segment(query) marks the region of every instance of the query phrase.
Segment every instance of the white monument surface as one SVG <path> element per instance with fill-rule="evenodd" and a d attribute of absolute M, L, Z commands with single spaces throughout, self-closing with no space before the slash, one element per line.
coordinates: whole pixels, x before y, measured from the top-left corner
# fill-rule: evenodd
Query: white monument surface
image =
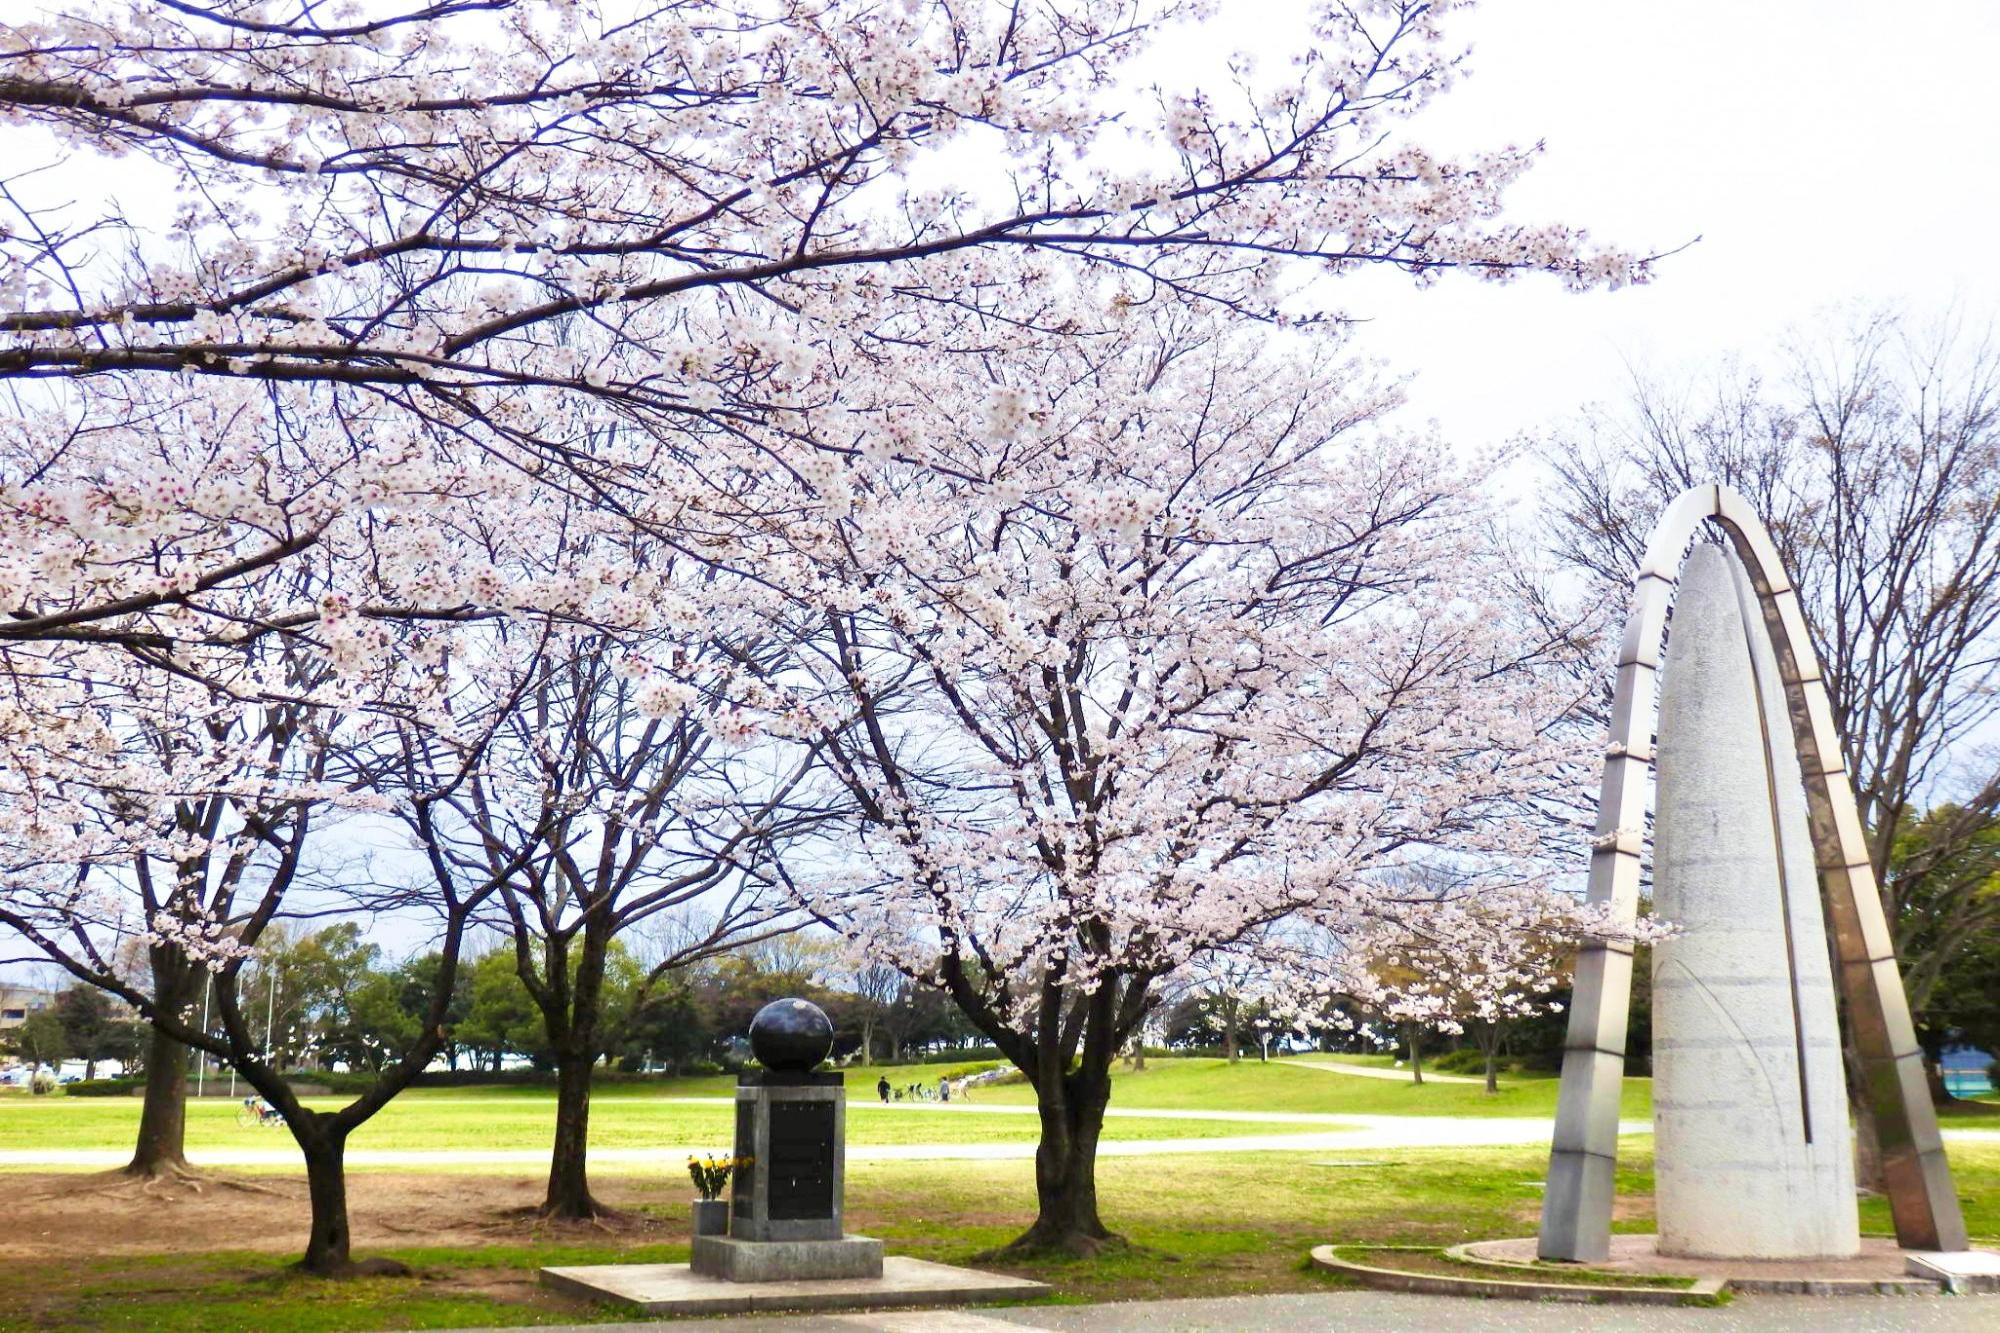
<path fill-rule="evenodd" d="M 1654 912 L 1681 929 L 1653 951 L 1656 1198 L 1660 1253 L 1680 1256 L 1771 1259 L 1848 1257 L 1860 1249 L 1849 1123 L 1832 979 L 1801 775 L 1773 650 L 1745 570 L 1718 546 L 1696 545 L 1682 570 L 1662 675 L 1658 730 L 1654 873 Z"/>

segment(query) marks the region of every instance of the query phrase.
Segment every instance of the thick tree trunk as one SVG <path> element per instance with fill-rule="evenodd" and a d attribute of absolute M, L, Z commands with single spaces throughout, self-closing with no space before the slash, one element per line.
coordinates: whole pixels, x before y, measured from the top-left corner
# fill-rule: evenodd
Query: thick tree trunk
<path fill-rule="evenodd" d="M 597 1219 L 607 1211 L 593 1199 L 588 1188 L 587 1165 L 590 1080 L 598 1049 L 603 980 L 610 941 L 609 931 L 596 928 L 601 912 L 585 925 L 575 974 L 570 986 L 568 1010 L 548 1031 L 557 1062 L 558 1084 L 557 1120 L 547 1190 L 541 1213 L 550 1218 L 584 1221 Z"/>
<path fill-rule="evenodd" d="M 1497 1050 L 1489 1049 L 1484 1053 L 1485 1091 L 1488 1095 L 1497 1095 L 1498 1090 L 1497 1079 Z"/>
<path fill-rule="evenodd" d="M 185 1109 L 189 1047 L 155 1028 L 150 1029 L 145 1067 L 146 1077 L 141 1116 L 133 1158 L 124 1170 L 126 1174 L 151 1178 L 190 1173 L 185 1156 Z M 178 1015 L 188 1002 L 192 968 L 184 959 L 155 948 L 151 959 L 160 1009 Z"/>
<path fill-rule="evenodd" d="M 189 1169 L 184 1150 L 188 1047 L 154 1029 L 150 1036 L 142 1110 L 133 1158 L 125 1169 L 127 1174 L 152 1177 L 186 1173 Z"/>
<path fill-rule="evenodd" d="M 872 1066 L 872 1036 L 873 1026 L 872 1022 L 864 1022 L 862 1026 L 861 1063 L 864 1067 Z"/>
<path fill-rule="evenodd" d="M 1960 1100 L 1949 1089 L 1944 1078 L 1941 1062 L 1926 1055 L 1922 1061 L 1929 1095 L 1934 1106 L 1942 1107 Z"/>
<path fill-rule="evenodd" d="M 1091 1256 L 1118 1239 L 1103 1226 L 1099 1216 L 1094 1172 L 1095 1160 L 1110 1089 L 1109 1069 L 1078 1069 L 1037 1089 L 1041 1131 L 1036 1157 L 1037 1216 L 1033 1225 L 1006 1248 L 1013 1253 L 1061 1253 L 1076 1256 Z"/>
<path fill-rule="evenodd" d="M 306 1162 L 311 1213 L 311 1230 L 306 1251 L 298 1266 L 304 1271 L 323 1276 L 342 1276 L 352 1271 L 344 1169 L 345 1131 L 333 1131 L 318 1125 L 309 1128 L 295 1127 L 294 1134 Z"/>
<path fill-rule="evenodd" d="M 557 1122 L 546 1194 L 542 1209 L 544 1216 L 585 1221 L 596 1217 L 600 1209 L 590 1194 L 587 1173 L 587 1153 L 592 1061 L 587 1058 L 559 1058 Z"/>
<path fill-rule="evenodd" d="M 1238 1063 L 1240 1057 L 1236 1033 L 1237 1003 L 1233 997 L 1224 997 L 1222 1004 L 1222 1014 L 1224 1031 L 1223 1042 L 1224 1056 L 1230 1064 Z"/>
<path fill-rule="evenodd" d="M 1406 1036 L 1410 1057 L 1413 1085 L 1423 1085 L 1421 1058 L 1421 1032 L 1416 1026 L 1412 1025 L 1406 1029 Z"/>

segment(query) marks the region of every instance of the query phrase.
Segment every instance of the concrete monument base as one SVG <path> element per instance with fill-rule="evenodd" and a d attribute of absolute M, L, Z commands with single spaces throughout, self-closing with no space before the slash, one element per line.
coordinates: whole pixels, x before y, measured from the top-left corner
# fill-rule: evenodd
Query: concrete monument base
<path fill-rule="evenodd" d="M 1823 1259 L 1716 1259 L 1684 1257 L 1662 1250 L 1658 1235 L 1621 1234 L 1612 1236 L 1608 1258 L 1587 1265 L 1591 1272 L 1718 1279 L 1728 1290 L 1746 1294 L 1857 1295 L 1952 1292 L 2000 1292 L 2000 1254 L 1981 1250 L 1927 1252 L 1902 1249 L 1892 1238 L 1862 1237 L 1853 1256 Z M 1467 1243 L 1448 1252 L 1468 1262 L 1517 1271 L 1529 1267 L 1542 1274 L 1560 1273 L 1559 1265 L 1537 1262 L 1537 1240 L 1533 1237 Z"/>
<path fill-rule="evenodd" d="M 2000 1253 L 1985 1250 L 1969 1249 L 1957 1251 L 1910 1251 L 1905 1253 L 1909 1272 L 1915 1276 L 1930 1278 L 1943 1282 L 1948 1290 L 1956 1294 L 1986 1293 L 2000 1295 Z"/>
<path fill-rule="evenodd" d="M 727 1315 L 753 1312 L 952 1305 L 1033 1297 L 1047 1290 L 1046 1284 L 893 1255 L 881 1260 L 880 1276 L 869 1278 L 829 1278 L 794 1281 L 730 1281 L 694 1272 L 688 1264 L 646 1264 L 545 1268 L 540 1271 L 541 1285 L 590 1300 L 621 1302 L 654 1315 Z"/>
<path fill-rule="evenodd" d="M 883 1243 L 877 1239 L 849 1234 L 838 1239 L 798 1240 L 745 1240 L 727 1236 L 705 1235 L 693 1238 L 691 1268 L 696 1274 L 736 1282 L 773 1282 L 841 1278 L 880 1278 L 884 1267 Z"/>

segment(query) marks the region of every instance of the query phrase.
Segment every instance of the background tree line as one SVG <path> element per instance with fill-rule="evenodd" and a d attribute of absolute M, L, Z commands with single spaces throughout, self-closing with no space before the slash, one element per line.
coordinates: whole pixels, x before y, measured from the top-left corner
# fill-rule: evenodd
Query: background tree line
<path fill-rule="evenodd" d="M 605 1029 L 609 1036 L 597 1068 L 672 1076 L 737 1069 L 748 1056 L 745 1035 L 755 1011 L 776 998 L 803 996 L 823 1007 L 836 1023 L 835 1057 L 861 1063 L 897 1063 L 981 1042 L 944 994 L 875 967 L 842 968 L 830 940 L 793 936 L 732 951 L 676 971 L 669 984 L 644 987 L 645 961 L 623 942 L 614 943 L 607 972 Z M 253 1041 L 261 1045 L 268 1030 L 272 1064 L 289 1075 L 375 1072 L 408 1044 L 429 1010 L 437 960 L 428 951 L 394 959 L 345 920 L 319 929 L 269 932 L 244 982 Z M 513 950 L 497 946 L 475 955 L 458 972 L 447 1006 L 447 1030 L 434 1071 L 453 1074 L 554 1073 L 555 1061 L 541 1016 L 516 970 Z M 76 984 L 8 1034 L 8 1048 L 28 1063 L 86 1062 L 85 1079 L 96 1078 L 98 1061 L 118 1061 L 124 1077 L 143 1076 L 148 1026 L 119 1010 L 99 989 Z"/>

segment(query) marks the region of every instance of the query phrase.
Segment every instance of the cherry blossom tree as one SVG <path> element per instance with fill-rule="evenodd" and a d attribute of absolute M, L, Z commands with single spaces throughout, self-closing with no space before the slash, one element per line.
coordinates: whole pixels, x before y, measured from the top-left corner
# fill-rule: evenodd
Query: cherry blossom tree
<path fill-rule="evenodd" d="M 424 649 L 423 631 L 403 626 L 402 653 L 375 653 L 369 628 L 344 615 L 338 595 L 328 594 L 324 613 L 298 632 L 195 646 L 53 639 L 15 646 L 13 686 L 0 726 L 0 923 L 76 977 L 127 1000 L 167 1043 L 170 1068 L 192 1047 L 226 1061 L 281 1113 L 305 1161 L 312 1216 L 302 1267 L 316 1273 L 351 1272 L 343 1160 L 347 1138 L 423 1070 L 446 1040 L 445 1016 L 464 933 L 495 881 L 441 884 L 415 903 L 436 925 L 430 1008 L 419 1028 L 360 1096 L 334 1111 L 308 1107 L 279 1075 L 242 986 L 244 969 L 274 925 L 328 903 L 300 903 L 318 884 L 330 825 L 402 802 L 421 829 L 446 791 L 396 786 L 399 740 L 436 737 L 450 714 L 450 677 Z M 171 1077 L 150 1094 L 134 1169 L 180 1175 L 180 1090 Z M 324 586 L 331 550 L 316 546 L 311 561 L 267 566 L 256 581 L 233 584 L 226 595 L 240 607 L 301 596 L 301 589 L 266 590 L 265 582 L 310 578 Z M 121 946 L 134 934 L 147 945 L 152 963 L 142 978 L 120 964 Z M 394 672 L 355 672 L 379 656 Z M 462 746 L 474 757 L 483 738 L 474 734 Z M 202 1021 L 205 988 L 213 1021 Z"/>
<path fill-rule="evenodd" d="M 658 945 L 625 1008 L 640 1013 L 652 988 L 677 969 L 799 928 L 806 920 L 771 868 L 772 847 L 824 817 L 802 786 L 812 761 L 810 747 L 749 743 L 753 733 L 735 711 L 768 652 L 752 644 L 584 633 L 543 638 L 535 651 L 490 679 L 502 682 L 490 740 L 466 778 L 431 812 L 412 805 L 408 816 L 432 820 L 441 865 L 466 882 L 496 882 L 493 919 L 511 935 L 517 973 L 540 1014 L 558 1078 L 556 1126 L 544 1216 L 593 1221 L 611 1213 L 590 1195 L 587 1171 L 590 1082 L 595 1065 L 621 1038 L 617 1016 L 608 1009 L 607 968 L 619 937 L 667 921 L 683 928 L 651 934 Z"/>
<path fill-rule="evenodd" d="M 305 824 L 327 802 L 325 720 L 296 698 L 244 703 L 186 675 L 143 669 L 126 653 L 99 645 L 56 644 L 32 655 L 34 672 L 22 672 L 0 723 L 0 863 L 5 866 L 0 922 L 28 936 L 86 980 L 110 982 L 148 1017 L 158 1013 L 181 1021 L 201 1004 L 212 966 L 224 965 L 239 947 L 246 903 L 282 897 L 299 870 Z M 134 1155 L 126 1173 L 148 1179 L 186 1177 L 184 1118 L 187 1048 L 172 1030 L 155 1025 L 146 1062 L 147 1081 Z M 239 684 L 292 669 L 269 664 L 283 646 L 272 643 L 251 653 Z M 143 950 L 144 968 L 129 966 L 133 944 Z"/>
<path fill-rule="evenodd" d="M 62 888 L 78 866 L 183 846 L 121 825 L 99 849 L 47 812 L 98 738 L 51 724 L 101 680 L 187 681 L 219 710 L 294 704 L 324 717 L 332 755 L 402 756 L 406 772 L 345 779 L 230 767 L 148 788 L 159 801 L 224 791 L 251 808 L 400 800 L 433 820 L 472 772 L 521 680 L 495 643 L 595 633 L 713 642 L 757 589 L 797 658 L 770 678 L 733 677 L 731 714 L 773 741 L 819 745 L 858 812 L 870 871 L 809 886 L 813 906 L 898 945 L 905 970 L 940 982 L 1035 1080 L 1045 1119 L 1034 1243 L 1086 1248 L 1101 1239 L 1091 1168 L 1111 1052 L 1144 1014 L 1151 982 L 1264 918 L 1304 912 L 1337 927 L 1382 902 L 1362 872 L 1425 840 L 1496 857 L 1521 838 L 1502 817 L 1557 765 L 1532 645 L 1490 601 L 1477 503 L 1430 442 L 1361 439 L 1394 395 L 1362 387 L 1325 351 L 1259 360 L 1227 325 L 1340 327 L 1317 278 L 1368 267 L 1613 286 L 1647 277 L 1646 259 L 1502 217 L 1502 196 L 1535 155 L 1516 148 L 1446 160 L 1399 129 L 1458 73 L 1443 0 L 1315 0 L 1290 69 L 1219 69 L 1196 86 L 1135 89 L 1130 71 L 1164 24 L 1207 15 L 1196 1 L 511 3 L 507 0 L 36 1 L 0 19 L 0 384 L 0 653 L 24 767 L 0 817 L 26 858 L 0 887 L 7 922 L 94 981 L 91 907 Z M 440 1039 L 434 1025 L 353 1108 L 292 1119 L 313 1176 L 312 1269 L 347 1265 L 340 1146 Z M 257 905 L 187 927 L 149 905 L 141 923 L 216 963 L 219 993 L 285 895 L 263 878 Z M 455 932 L 520 865 L 439 865 L 450 835 L 420 826 L 438 919 Z M 296 1100 L 241 1041 L 225 1003 L 226 1054 L 290 1116 Z M 672 625 L 664 555 L 716 572 Z M 160 1009 L 151 1020 L 180 1041 L 217 1042 Z M 292 836 L 245 821 L 277 865 Z M 565 522 L 600 540 L 562 545 Z"/>
<path fill-rule="evenodd" d="M 1232 1065 L 1240 1060 L 1239 1037 L 1247 1014 L 1254 1015 L 1262 1051 L 1267 1055 L 1274 1003 L 1291 1000 L 1290 989 L 1296 980 L 1282 959 L 1287 944 L 1275 929 L 1265 926 L 1249 931 L 1227 949 L 1214 949 L 1195 956 L 1178 977 L 1164 978 L 1153 987 L 1156 1007 L 1166 1007 L 1177 1002 L 1206 1006 L 1221 1029 L 1223 1058 Z"/>
<path fill-rule="evenodd" d="M 1532 882 L 1472 891 L 1436 865 L 1423 867 L 1403 893 L 1433 900 L 1427 908 L 1377 927 L 1369 940 L 1356 946 L 1367 959 L 1373 985 L 1355 999 L 1402 1030 L 1409 1047 L 1413 1083 L 1422 1084 L 1421 1045 L 1425 1032 L 1473 1036 L 1484 1058 L 1485 1091 L 1497 1095 L 1497 1055 L 1508 1021 L 1561 1009 L 1551 994 L 1563 983 L 1576 938 L 1589 930 L 1588 914 L 1574 899 Z M 1648 919 L 1634 933 L 1634 938 L 1658 938 L 1666 926 Z"/>
<path fill-rule="evenodd" d="M 1036 1089 L 1042 1129 L 1036 1172 L 1039 1215 L 1016 1247 L 1091 1252 L 1111 1238 L 1098 1216 L 1093 1165 L 1114 1059 L 1146 1016 L 1156 983 L 1276 922 L 1347 939 L 1376 917 L 1435 912 L 1379 874 L 1425 848 L 1514 863 L 1540 847 L 1534 798 L 1580 776 L 1574 744 L 1551 730 L 1572 694 L 1518 614 L 1497 600 L 1476 477 L 1459 473 L 1436 443 L 1388 424 L 1397 395 L 1324 346 L 1270 353 L 1193 313 L 1162 308 L 1104 335 L 1050 338 L 1042 354 L 984 358 L 872 423 L 858 404 L 849 426 L 893 433 L 893 446 L 869 444 L 811 515 L 791 514 L 782 531 L 797 559 L 811 562 L 825 633 L 798 665 L 844 712 L 822 732 L 828 757 L 859 811 L 845 874 L 837 857 L 800 880 L 828 887 L 815 909 L 914 977 L 942 986 Z"/>
<path fill-rule="evenodd" d="M 1013 293 L 988 272 L 999 254 L 1031 251 L 1067 281 L 1116 276 L 1269 321 L 1333 315 L 1318 300 L 1293 301 L 1292 273 L 1391 264 L 1424 279 L 1455 270 L 1495 279 L 1542 271 L 1579 287 L 1644 279 L 1645 260 L 1592 246 L 1574 228 L 1502 222 L 1498 201 L 1535 155 L 1514 147 L 1453 161 L 1396 138 L 1394 125 L 1452 82 L 1459 62 L 1443 31 L 1449 0 L 1319 0 L 1293 70 L 1216 72 L 1213 86 L 1135 90 L 1124 75 L 1164 26 L 1204 15 L 1194 0 L 1049 0 L 1041 5 L 794 0 L 770 4 L 215 0 L 73 4 L 38 0 L 0 20 L 0 118 L 13 168 L 0 199 L 0 370 L 37 417 L 30 456 L 0 476 L 0 502 L 22 521 L 0 550 L 0 641 L 103 635 L 241 634 L 310 614 L 310 607 L 263 607 L 252 622 L 217 625 L 211 594 L 320 540 L 381 488 L 420 495 L 441 451 L 475 448 L 676 541 L 686 514 L 661 501 L 647 458 L 545 431 L 550 395 L 580 397 L 606 413 L 655 422 L 695 449 L 782 408 L 821 402 L 839 369 L 815 363 L 809 338 L 772 336 L 764 312 L 794 311 L 808 327 Z M 152 430 L 143 381 L 191 379 L 296 390 L 317 456 L 309 485 L 273 487 L 240 452 L 175 476 L 159 495 L 115 467 L 121 432 Z M 445 581 L 360 610 L 462 614 L 483 604 L 475 589 Z M 126 190 L 100 203 L 109 162 Z"/>

